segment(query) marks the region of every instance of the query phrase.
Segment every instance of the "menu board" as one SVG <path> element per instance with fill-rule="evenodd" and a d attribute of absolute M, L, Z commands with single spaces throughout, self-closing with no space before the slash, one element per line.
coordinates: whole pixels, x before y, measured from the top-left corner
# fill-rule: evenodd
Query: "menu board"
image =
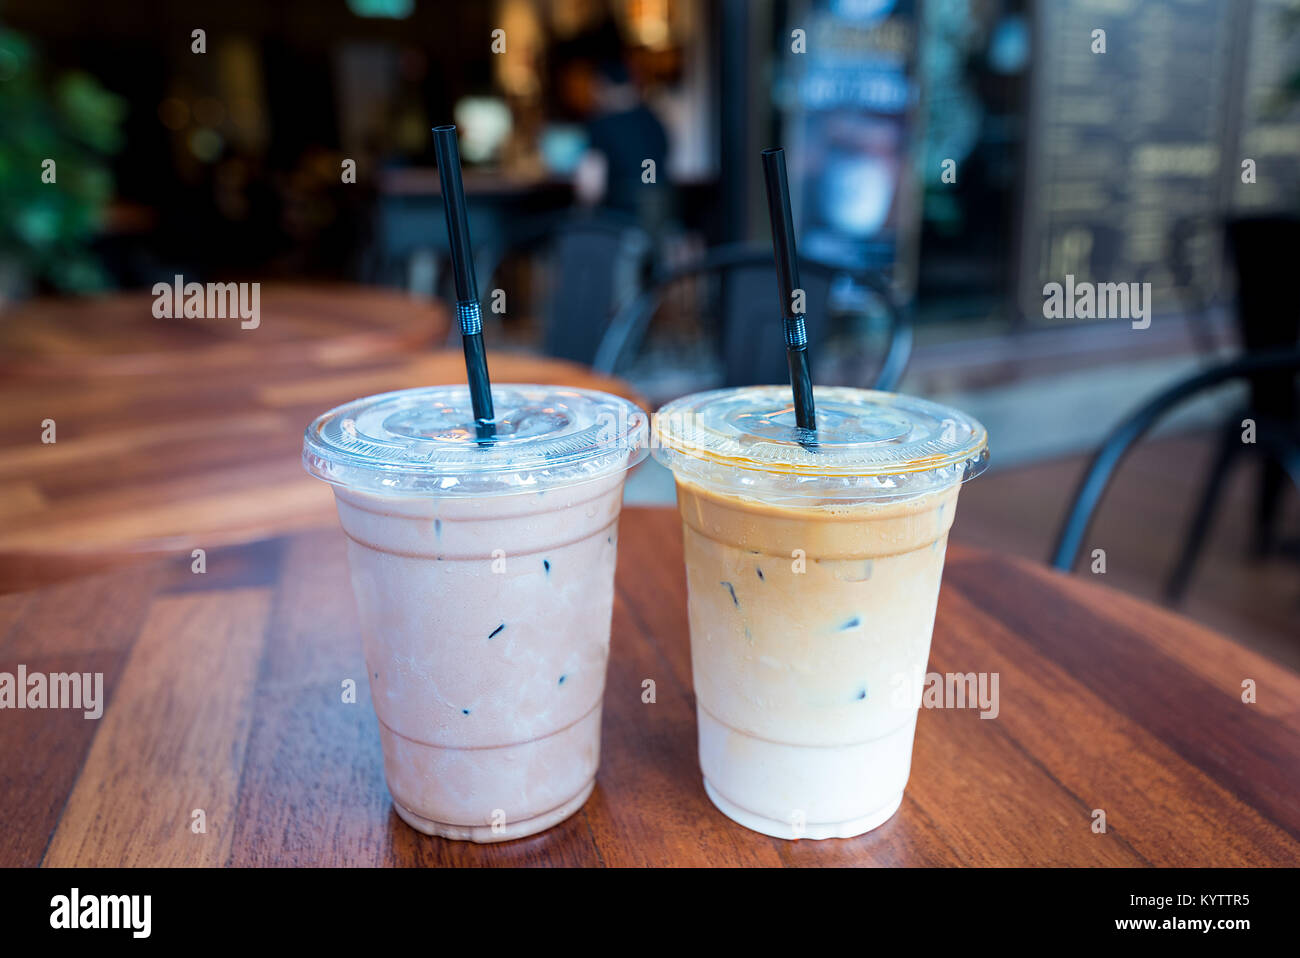
<path fill-rule="evenodd" d="M 1056 0 L 1036 4 L 1035 51 L 1021 221 L 1018 305 L 1027 324 L 1058 322 L 1044 317 L 1044 286 L 1049 283 L 1150 283 L 1154 314 L 1180 309 L 1190 281 L 1213 298 L 1223 287 L 1220 221 L 1231 209 L 1278 207 L 1295 187 L 1298 156 L 1295 119 L 1269 113 L 1268 106 L 1280 94 L 1291 45 L 1280 17 L 1296 0 Z M 1251 155 L 1257 160 L 1257 183 L 1241 184 L 1241 160 Z"/>
<path fill-rule="evenodd" d="M 1284 92 L 1288 84 L 1294 85 L 1300 77 L 1300 0 L 1254 0 L 1248 27 L 1249 44 L 1245 52 L 1239 104 L 1240 127 L 1237 132 L 1238 153 L 1235 169 L 1229 169 L 1229 207 L 1240 212 L 1295 209 L 1300 205 L 1300 90 L 1293 90 L 1288 97 Z M 1255 167 L 1253 183 L 1242 182 L 1241 161 L 1251 159 Z"/>

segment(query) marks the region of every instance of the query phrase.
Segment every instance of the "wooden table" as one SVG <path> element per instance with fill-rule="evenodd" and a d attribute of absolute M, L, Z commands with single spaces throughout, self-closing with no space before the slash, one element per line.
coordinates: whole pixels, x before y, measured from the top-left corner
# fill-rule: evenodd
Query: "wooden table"
<path fill-rule="evenodd" d="M 444 306 L 382 289 L 344 284 L 262 284 L 259 295 L 259 326 L 243 330 L 239 318 L 158 318 L 153 315 L 153 292 L 140 290 L 92 298 L 50 298 L 34 300 L 0 316 L 0 372 L 29 382 L 47 376 L 57 378 L 77 374 L 94 379 L 168 373 L 233 373 L 252 364 L 264 373 L 282 367 L 347 365 L 441 342 L 449 329 L 449 316 Z"/>
<path fill-rule="evenodd" d="M 98 722 L 67 711 L 19 711 L 0 713 L 0 865 L 1014 865 L 1295 865 L 1300 853 L 1300 677 L 1184 619 L 1093 583 L 999 556 L 951 547 L 930 660 L 934 672 L 999 672 L 1001 709 L 995 721 L 971 711 L 927 710 L 920 715 L 911 780 L 900 812 L 878 830 L 853 840 L 784 842 L 743 829 L 716 812 L 703 793 L 698 769 L 679 523 L 669 510 L 628 509 L 623 519 L 604 721 L 603 760 L 596 789 L 580 813 L 544 834 L 501 845 L 481 846 L 429 838 L 406 827 L 390 809 L 340 534 L 336 529 L 289 535 L 209 553 L 206 575 L 191 574 L 189 553 L 0 599 L 0 671 L 103 671 L 108 705 Z M 360 687 L 357 704 L 341 702 L 341 683 L 351 677 Z M 656 704 L 640 701 L 645 677 L 657 681 Z M 1258 703 L 1240 701 L 1245 679 L 1256 682 Z M 1094 808 L 1106 811 L 1106 833 L 1093 833 Z M 207 832 L 191 832 L 193 810 L 203 809 Z"/>
<path fill-rule="evenodd" d="M 362 395 L 422 385 L 465 381 L 461 351 L 432 349 L 446 338 L 447 309 L 387 291 L 345 286 L 267 286 L 262 289 L 260 326 L 242 331 L 237 320 L 154 319 L 148 290 L 91 301 L 39 301 L 0 321 L 0 590 L 11 592 L 117 564 L 136 555 L 212 548 L 333 523 L 333 499 L 325 485 L 305 475 L 300 462 L 303 429 L 319 412 Z M 493 354 L 488 358 L 494 381 L 555 383 L 602 389 L 637 399 L 624 383 L 571 363 L 523 355 Z M 56 443 L 42 443 L 45 420 L 54 420 Z"/>

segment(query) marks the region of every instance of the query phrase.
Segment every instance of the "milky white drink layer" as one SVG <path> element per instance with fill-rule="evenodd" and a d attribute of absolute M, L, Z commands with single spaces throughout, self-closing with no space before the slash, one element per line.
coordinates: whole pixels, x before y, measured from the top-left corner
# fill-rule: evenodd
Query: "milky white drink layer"
<path fill-rule="evenodd" d="M 926 671 L 948 531 L 954 516 L 958 486 L 905 503 L 797 509 L 772 506 L 679 483 L 678 501 L 683 521 L 693 675 L 698 714 L 700 763 L 708 795 L 729 817 L 755 830 L 781 837 L 846 838 L 878 826 L 898 809 L 909 774 L 921 680 Z"/>
<path fill-rule="evenodd" d="M 373 397 L 333 411 L 309 428 L 304 457 L 309 470 L 333 483 L 359 616 L 366 667 L 379 728 L 387 783 L 399 816 L 425 834 L 483 842 L 510 840 L 544 830 L 573 814 L 591 793 L 599 764 L 601 709 L 610 637 L 618 522 L 625 471 L 643 456 L 645 414 L 618 398 L 590 391 L 507 385 L 492 388 L 498 416 L 493 437 L 485 441 L 474 424 L 465 387 L 439 387 Z"/>
<path fill-rule="evenodd" d="M 683 532 L 700 765 L 707 795 L 723 813 L 744 826 L 776 837 L 825 839 L 858 835 L 880 825 L 898 810 L 909 775 L 918 704 L 927 664 L 947 541 L 961 483 L 982 470 L 987 460 L 986 435 L 979 424 L 948 408 L 906 396 L 842 388 L 817 389 L 817 433 L 796 429 L 787 388 L 755 387 L 687 396 L 661 409 L 655 421 L 656 453 L 674 471 Z"/>

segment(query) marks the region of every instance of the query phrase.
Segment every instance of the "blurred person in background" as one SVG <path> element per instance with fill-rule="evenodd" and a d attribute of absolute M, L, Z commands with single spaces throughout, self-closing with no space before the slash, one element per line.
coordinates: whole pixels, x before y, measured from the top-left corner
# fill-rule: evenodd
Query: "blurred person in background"
<path fill-rule="evenodd" d="M 594 68 L 582 61 L 571 65 L 569 77 L 573 97 L 586 99 L 585 124 L 588 147 L 575 172 L 575 192 L 580 204 L 598 206 L 632 217 L 653 234 L 657 234 L 667 218 L 669 209 L 667 172 L 668 140 L 663 124 L 643 100 L 626 67 L 618 61 L 604 61 Z M 653 161 L 653 180 L 647 183 L 648 173 L 647 160 Z"/>

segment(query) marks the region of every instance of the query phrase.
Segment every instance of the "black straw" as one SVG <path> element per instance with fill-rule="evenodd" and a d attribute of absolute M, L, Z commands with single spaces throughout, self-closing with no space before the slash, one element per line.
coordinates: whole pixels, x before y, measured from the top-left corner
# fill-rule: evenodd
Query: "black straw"
<path fill-rule="evenodd" d="M 456 309 L 461 329 L 468 383 L 478 438 L 485 439 L 495 435 L 494 414 L 490 385 L 482 334 L 482 321 L 468 225 L 467 213 L 455 125 L 443 125 L 432 129 L 439 173 L 457 295 Z"/>
<path fill-rule="evenodd" d="M 762 157 L 773 243 L 790 378 L 797 424 L 801 429 L 816 430 L 815 407 L 808 360 L 806 327 L 803 312 L 794 312 L 794 291 L 801 290 L 787 175 L 783 148 L 770 148 L 762 151 Z"/>

